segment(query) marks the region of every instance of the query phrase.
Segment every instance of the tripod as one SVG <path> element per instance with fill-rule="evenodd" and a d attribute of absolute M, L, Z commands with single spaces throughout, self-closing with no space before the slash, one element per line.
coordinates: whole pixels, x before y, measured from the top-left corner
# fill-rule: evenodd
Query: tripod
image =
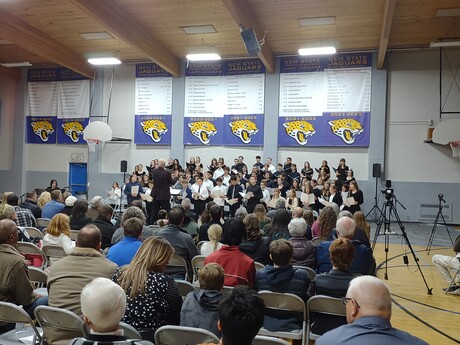
<path fill-rule="evenodd" d="M 120 187 L 121 194 L 119 200 L 118 218 L 119 217 L 121 217 L 122 213 L 122 207 L 123 191 L 123 186 L 125 185 L 126 175 L 126 171 L 124 171 L 123 174 L 123 184 L 121 188 Z"/>
<path fill-rule="evenodd" d="M 391 223 L 391 216 L 393 215 L 397 222 L 402 233 L 402 235 L 409 249 L 410 250 L 427 289 L 427 294 L 432 296 L 432 288 L 429 287 L 419 264 L 419 259 L 416 255 L 408 238 L 407 234 L 398 214 L 393 202 L 393 199 L 397 199 L 391 194 L 385 194 L 385 202 L 383 206 L 383 211 L 381 211 L 381 216 L 378 221 L 378 225 L 375 234 L 373 242 L 372 249 L 374 250 L 377 238 L 381 233 L 382 226 L 384 226 L 383 234 L 385 237 L 385 266 L 384 279 L 388 281 L 388 255 L 390 242 L 389 241 L 389 236 L 394 233 L 392 232 L 390 227 Z M 403 260 L 408 265 L 407 257 Z"/>
<path fill-rule="evenodd" d="M 365 218 L 366 218 L 372 213 L 373 213 L 373 217 L 372 221 L 376 223 L 378 223 L 377 222 L 379 218 L 382 213 L 382 210 L 379 208 L 378 203 L 377 192 L 378 194 L 378 177 L 376 177 L 375 180 L 375 194 L 374 201 L 375 201 L 374 205 L 370 211 L 366 214 Z M 377 209 L 379 211 L 380 215 L 376 213 Z"/>
<path fill-rule="evenodd" d="M 452 244 L 453 246 L 453 240 L 451 236 L 450 232 L 448 228 L 444 217 L 442 211 L 445 202 L 442 194 L 439 194 L 438 197 L 439 199 L 438 212 L 435 219 L 435 222 L 432 229 L 427 246 L 426 250 L 428 255 L 430 254 L 431 248 L 433 243 L 434 237 L 439 220 L 440 215 L 441 217 L 443 222 L 442 223 L 445 227 Z"/>

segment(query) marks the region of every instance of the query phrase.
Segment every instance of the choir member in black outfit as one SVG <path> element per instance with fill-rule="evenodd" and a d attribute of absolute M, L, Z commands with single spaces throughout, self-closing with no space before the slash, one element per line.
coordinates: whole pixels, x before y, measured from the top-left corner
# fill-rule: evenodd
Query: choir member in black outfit
<path fill-rule="evenodd" d="M 238 178 L 236 175 L 232 175 L 230 179 L 230 185 L 227 190 L 227 200 L 236 199 L 237 199 L 237 202 L 232 205 L 229 205 L 230 213 L 230 217 L 234 217 L 236 210 L 240 207 L 242 199 L 240 192 L 244 191 L 243 190 L 241 186 L 238 182 Z"/>
<path fill-rule="evenodd" d="M 249 180 L 250 185 L 248 187 L 246 191 L 247 194 L 252 192 L 252 195 L 248 198 L 247 199 L 247 203 L 246 208 L 248 212 L 249 213 L 253 213 L 255 206 L 259 203 L 263 196 L 263 194 L 261 188 L 257 183 L 257 180 L 255 176 L 251 176 Z"/>
<path fill-rule="evenodd" d="M 350 207 L 345 206 L 344 209 L 345 209 L 349 211 L 353 214 L 356 212 L 361 210 L 360 206 L 364 201 L 363 194 L 361 190 L 360 190 L 356 181 L 351 181 L 350 184 L 349 197 L 353 197 L 355 201 L 354 204 L 350 205 Z"/>

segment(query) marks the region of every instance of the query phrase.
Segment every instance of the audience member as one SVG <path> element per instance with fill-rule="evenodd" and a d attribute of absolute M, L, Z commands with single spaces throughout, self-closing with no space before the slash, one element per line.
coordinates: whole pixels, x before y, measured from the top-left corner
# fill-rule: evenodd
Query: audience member
<path fill-rule="evenodd" d="M 52 217 L 49 226 L 48 224 L 47 230 L 42 242 L 43 246 L 51 245 L 56 246 L 62 247 L 66 254 L 70 254 L 75 246 L 75 242 L 72 241 L 70 237 L 70 225 L 69 218 L 66 214 L 59 213 Z M 60 259 L 51 257 L 50 264 L 52 265 Z"/>
<path fill-rule="evenodd" d="M 209 263 L 198 271 L 198 277 L 200 288 L 188 294 L 185 298 L 181 311 L 181 315 L 180 326 L 199 328 L 205 329 L 219 336 L 222 336 L 217 326 L 218 320 L 218 311 L 219 303 L 223 296 L 221 292 L 224 282 L 224 269 L 219 264 L 213 263 Z"/>
<path fill-rule="evenodd" d="M 290 236 L 289 234 L 288 225 L 291 220 L 291 217 L 289 213 L 286 209 L 278 209 L 275 213 L 270 224 L 267 224 L 264 229 L 264 235 L 270 238 L 270 240 L 275 240 L 283 238 L 288 240 Z"/>
<path fill-rule="evenodd" d="M 98 218 L 99 214 L 99 208 L 104 202 L 102 197 L 100 196 L 94 196 L 90 201 L 88 205 L 88 208 L 86 214 L 87 217 L 91 218 L 92 221 L 96 220 Z"/>
<path fill-rule="evenodd" d="M 255 261 L 264 264 L 262 265 L 267 265 L 271 263 L 269 251 L 269 237 L 264 237 L 259 225 L 259 219 L 253 212 L 244 218 L 243 222 L 245 226 L 246 230 L 246 234 L 242 242 L 239 246 L 240 250 L 245 254 L 250 257 Z"/>
<path fill-rule="evenodd" d="M 143 221 L 137 218 L 130 218 L 123 223 L 124 237 L 121 241 L 112 246 L 108 251 L 107 258 L 121 267 L 130 263 L 142 243 L 139 239 L 144 225 Z"/>
<path fill-rule="evenodd" d="M 342 299 L 346 306 L 346 311 L 348 324 L 327 332 L 316 341 L 316 345 L 329 345 L 365 344 L 420 345 L 427 345 L 426 342 L 403 331 L 393 328 L 390 322 L 392 310 L 391 311 L 392 303 L 390 291 L 387 285 L 376 277 L 368 276 L 356 277 L 351 282 L 346 296 Z"/>
<path fill-rule="evenodd" d="M 306 238 L 307 225 L 306 221 L 302 218 L 295 218 L 290 221 L 288 226 L 290 237 L 291 235 L 290 241 L 293 245 L 293 253 L 291 261 L 293 265 L 305 266 L 313 269 L 315 268 L 316 254 L 316 249 L 311 241 Z"/>
<path fill-rule="evenodd" d="M 445 282 L 450 285 L 452 279 L 451 272 L 454 274 L 459 270 L 460 266 L 460 234 L 456 239 L 453 246 L 453 250 L 456 254 L 455 257 L 437 254 L 432 257 L 432 261 L 440 273 Z M 460 295 L 460 275 L 457 274 L 455 284 L 450 287 L 443 288 L 443 291 L 447 291 L 448 294 L 456 295 Z"/>
<path fill-rule="evenodd" d="M 222 243 L 220 243 L 220 241 L 222 237 L 222 228 L 220 224 L 212 224 L 208 229 L 208 235 L 209 241 L 203 243 L 200 249 L 200 254 L 203 255 L 207 256 L 213 253 L 222 248 Z"/>
<path fill-rule="evenodd" d="M 286 199 L 284 198 L 278 198 L 275 203 L 275 208 L 268 211 L 266 215 L 271 219 L 273 218 L 277 210 L 283 209 L 281 210 L 286 210 Z"/>
<path fill-rule="evenodd" d="M 214 262 L 219 264 L 224 268 L 225 274 L 225 286 L 234 286 L 244 284 L 254 287 L 255 273 L 255 269 L 254 260 L 241 252 L 238 246 L 240 245 L 246 232 L 245 227 L 242 221 L 237 219 L 231 219 L 224 224 L 224 228 L 222 241 L 225 245 L 219 250 L 208 256 L 205 261 L 205 264 Z"/>
<path fill-rule="evenodd" d="M 121 227 L 117 229 L 114 233 L 112 237 L 111 244 L 115 244 L 122 240 L 124 235 L 123 225 L 128 219 L 135 218 L 140 219 L 144 225 L 142 231 L 140 239 L 143 241 L 154 234 L 154 230 L 151 229 L 145 226 L 146 217 L 144 212 L 143 212 L 142 208 L 135 206 L 129 206 L 120 219 Z"/>
<path fill-rule="evenodd" d="M 222 213 L 220 206 L 216 204 L 209 208 L 209 213 L 211 217 L 210 221 L 205 224 L 201 225 L 199 229 L 199 241 L 209 241 L 208 235 L 207 233 L 209 228 L 212 224 L 216 224 L 221 225 L 221 221 Z"/>
<path fill-rule="evenodd" d="M 101 242 L 101 249 L 104 249 L 110 247 L 111 241 L 113 235 L 116 230 L 115 226 L 113 225 L 111 221 L 113 213 L 113 208 L 109 205 L 101 205 L 99 208 L 99 214 L 98 218 L 91 223 L 98 227 L 101 232 L 102 237 Z"/>
<path fill-rule="evenodd" d="M 61 213 L 68 215 L 70 217 L 72 214 L 72 210 L 77 200 L 77 198 L 72 195 L 71 195 L 66 198 L 64 203 L 65 205 Z"/>
<path fill-rule="evenodd" d="M 364 213 L 361 211 L 356 211 L 353 215 L 353 219 L 355 220 L 357 228 L 363 229 L 366 234 L 367 238 L 370 239 L 370 226 L 366 221 Z"/>
<path fill-rule="evenodd" d="M 180 321 L 180 312 L 182 304 L 182 299 L 173 278 L 163 273 L 174 253 L 174 249 L 168 241 L 161 237 L 150 237 L 143 242 L 130 264 L 122 267 L 116 271 L 112 279 L 121 286 L 127 295 L 127 308 L 122 321 L 131 325 L 137 329 L 142 335 L 144 339 L 153 340 L 154 333 L 160 327 L 164 325 L 178 325 Z"/>
<path fill-rule="evenodd" d="M 35 191 L 31 191 L 26 193 L 26 197 L 24 202 L 21 203 L 21 207 L 29 209 L 33 214 L 36 219 L 41 217 L 41 208 L 38 206 L 37 201 L 37 194 Z"/>
<path fill-rule="evenodd" d="M 60 190 L 53 190 L 51 193 L 51 201 L 47 202 L 42 208 L 42 217 L 45 218 L 49 219 L 53 218 L 53 216 L 61 212 L 64 207 L 64 205 L 62 202 L 62 195 Z"/>
<path fill-rule="evenodd" d="M 34 216 L 30 209 L 19 207 L 19 200 L 18 196 L 14 194 L 11 194 L 7 196 L 7 204 L 13 206 L 16 214 L 16 224 L 20 227 L 35 227 L 37 226 L 35 217 Z"/>
<path fill-rule="evenodd" d="M 40 207 L 41 211 L 42 212 L 43 212 L 43 207 L 48 203 L 51 201 L 51 195 L 49 192 L 43 191 L 39 196 L 37 200 L 37 205 Z M 42 213 L 41 216 L 42 217 L 44 217 Z"/>
<path fill-rule="evenodd" d="M 125 313 L 126 307 L 126 295 L 122 288 L 107 278 L 96 278 L 85 286 L 81 293 L 81 303 L 84 321 L 90 329 L 90 334 L 84 338 L 76 338 L 68 344 L 73 345 L 95 345 L 100 344 L 115 345 L 130 344 L 153 345 L 152 342 L 144 340 L 129 340 L 123 335 L 123 331 L 119 327 L 119 323 Z"/>
<path fill-rule="evenodd" d="M 86 200 L 79 200 L 77 201 L 76 201 L 73 207 L 70 218 L 70 226 L 72 230 L 79 230 L 86 225 L 92 222 L 92 218 L 91 218 L 87 216 L 88 208 L 88 204 Z"/>
<path fill-rule="evenodd" d="M 312 234 L 313 238 L 320 237 L 324 241 L 329 241 L 334 239 L 333 230 L 336 226 L 337 218 L 337 214 L 332 206 L 326 206 L 322 211 L 318 219 L 313 223 L 312 228 Z"/>
<path fill-rule="evenodd" d="M 0 207 L 0 220 L 4 219 L 8 219 L 14 221 L 12 222 L 16 222 L 16 213 L 13 206 L 6 204 L 1 204 Z M 23 227 L 18 227 L 18 241 L 25 242 L 31 242 L 30 236 L 27 232 Z"/>
<path fill-rule="evenodd" d="M 271 219 L 266 215 L 266 211 L 265 206 L 261 204 L 257 204 L 254 209 L 254 213 L 257 217 L 259 221 L 259 227 L 262 231 L 264 227 L 271 222 Z"/>

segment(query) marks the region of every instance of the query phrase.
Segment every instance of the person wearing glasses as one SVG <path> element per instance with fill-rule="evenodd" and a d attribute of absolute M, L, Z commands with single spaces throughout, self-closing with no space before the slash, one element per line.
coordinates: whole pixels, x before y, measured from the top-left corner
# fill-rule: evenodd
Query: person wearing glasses
<path fill-rule="evenodd" d="M 384 282 L 377 278 L 372 276 L 361 276 L 351 280 L 346 297 L 341 298 L 346 307 L 347 324 L 330 331 L 321 336 L 316 342 L 317 345 L 327 345 L 329 344 L 340 345 L 355 344 L 353 345 L 368 344 L 416 345 L 427 345 L 426 342 L 405 332 L 392 327 L 390 322 L 392 310 L 391 309 L 392 305 L 390 289 Z"/>

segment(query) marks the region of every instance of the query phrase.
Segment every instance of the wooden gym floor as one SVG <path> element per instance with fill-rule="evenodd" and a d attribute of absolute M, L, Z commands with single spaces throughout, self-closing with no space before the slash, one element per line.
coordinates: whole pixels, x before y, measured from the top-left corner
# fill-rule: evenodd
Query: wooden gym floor
<path fill-rule="evenodd" d="M 383 235 L 378 236 L 374 253 L 377 263 L 377 277 L 384 279 L 385 265 L 387 263 L 388 280 L 384 280 L 389 286 L 392 292 L 393 308 L 392 325 L 397 328 L 408 332 L 434 345 L 460 344 L 460 295 L 445 295 L 441 288 L 448 287 L 432 263 L 431 259 L 433 255 L 438 254 L 453 256 L 452 245 L 445 226 L 436 226 L 433 245 L 429 256 L 426 251 L 428 240 L 434 224 L 420 224 L 408 223 L 403 225 L 408 235 L 408 239 L 419 259 L 420 266 L 428 285 L 432 290 L 432 295 L 427 295 L 427 289 L 410 251 L 401 235 L 402 231 L 397 223 L 391 225 L 391 230 L 397 234 L 389 235 L 389 242 L 388 261 L 385 260 L 385 248 Z M 456 228 L 449 227 L 450 236 L 455 239 L 460 233 Z M 407 255 L 409 259 L 409 265 L 404 264 L 403 255 Z M 373 240 L 376 226 L 372 224 L 371 240 Z"/>

